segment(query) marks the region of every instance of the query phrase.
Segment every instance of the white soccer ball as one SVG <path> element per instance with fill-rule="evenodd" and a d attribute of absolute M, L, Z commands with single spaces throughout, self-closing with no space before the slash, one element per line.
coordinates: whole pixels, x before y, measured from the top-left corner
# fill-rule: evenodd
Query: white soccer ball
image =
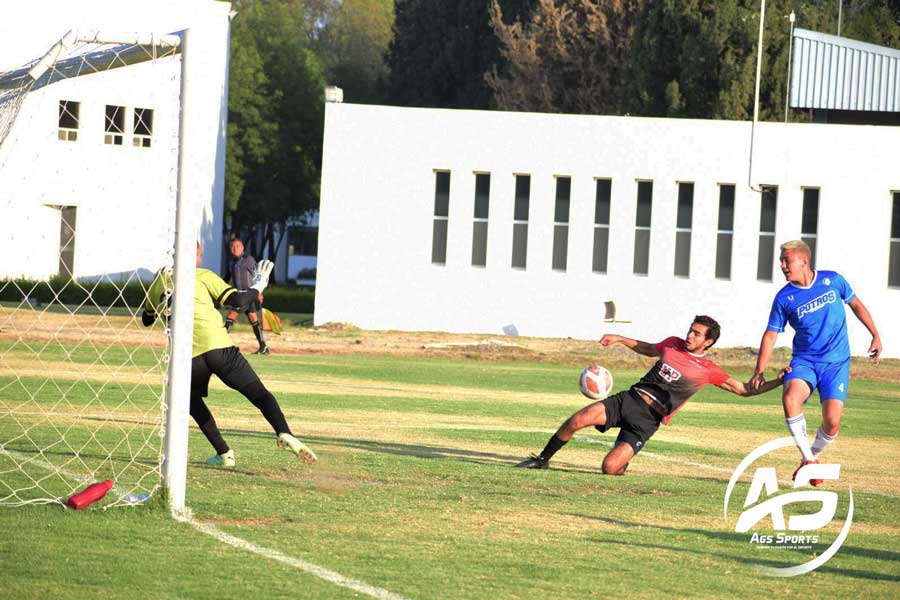
<path fill-rule="evenodd" d="M 605 367 L 598 365 L 592 365 L 584 369 L 579 378 L 579 386 L 582 393 L 587 397 L 594 400 L 598 400 L 607 397 L 613 386 L 613 376 Z"/>

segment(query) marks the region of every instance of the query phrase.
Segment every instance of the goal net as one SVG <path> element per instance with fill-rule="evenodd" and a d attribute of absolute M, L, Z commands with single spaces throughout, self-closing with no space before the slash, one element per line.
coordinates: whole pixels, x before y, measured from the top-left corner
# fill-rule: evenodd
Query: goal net
<path fill-rule="evenodd" d="M 113 489 L 96 507 L 136 504 L 157 492 L 161 487 L 168 364 L 172 339 L 167 319 L 160 319 L 150 328 L 142 327 L 141 312 L 152 286 L 154 296 L 172 294 L 172 284 L 153 283 L 160 269 L 171 269 L 174 263 L 179 136 L 180 38 L 176 35 L 144 35 L 70 31 L 44 55 L 21 67 L 0 74 L 0 258 L 0 505 L 65 502 L 70 495 L 95 481 L 113 480 Z"/>

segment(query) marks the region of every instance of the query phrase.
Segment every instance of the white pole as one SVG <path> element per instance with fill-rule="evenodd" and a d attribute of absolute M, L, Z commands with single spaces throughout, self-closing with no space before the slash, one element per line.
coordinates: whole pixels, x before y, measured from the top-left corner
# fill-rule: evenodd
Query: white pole
<path fill-rule="evenodd" d="M 796 17 L 795 12 L 792 10 L 789 16 L 790 25 L 789 40 L 788 66 L 787 71 L 787 82 L 785 94 L 785 111 L 784 122 L 787 124 L 788 120 L 789 100 L 792 82 L 791 79 L 792 55 L 792 44 L 793 30 Z"/>
<path fill-rule="evenodd" d="M 195 198 L 185 189 L 186 165 L 186 128 L 189 106 L 188 98 L 189 86 L 189 47 L 190 29 L 182 34 L 181 47 L 180 116 L 179 121 L 179 153 L 178 162 L 173 307 L 171 330 L 172 342 L 169 367 L 165 439 L 165 455 L 163 469 L 164 484 L 168 491 L 171 512 L 183 512 L 185 504 L 189 405 L 192 349 L 194 282 L 195 278 L 197 233 L 195 215 Z"/>
<path fill-rule="evenodd" d="M 753 186 L 752 176 L 753 168 L 753 158 L 755 135 L 755 127 L 758 120 L 758 113 L 760 82 L 761 64 L 763 36 L 765 13 L 765 0 L 761 0 L 760 17 L 756 69 L 753 120 L 751 126 L 751 136 L 748 175 L 748 186 L 755 191 L 760 191 L 760 189 Z"/>
<path fill-rule="evenodd" d="M 842 0 L 838 0 L 838 12 L 837 31 L 837 35 L 840 36 L 841 30 L 842 5 Z"/>

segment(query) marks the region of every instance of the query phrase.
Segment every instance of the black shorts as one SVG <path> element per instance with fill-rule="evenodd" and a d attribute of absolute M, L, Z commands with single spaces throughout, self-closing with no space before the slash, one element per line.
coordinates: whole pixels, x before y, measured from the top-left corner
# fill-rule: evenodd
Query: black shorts
<path fill-rule="evenodd" d="M 236 313 L 241 312 L 249 317 L 250 313 L 258 314 L 261 310 L 262 306 L 257 297 L 256 299 L 252 300 L 248 306 L 242 311 L 239 311 L 238 309 L 228 306 L 225 307 L 231 312 Z"/>
<path fill-rule="evenodd" d="M 230 388 L 240 391 L 259 380 L 258 376 L 236 346 L 211 350 L 192 359 L 191 372 L 191 397 L 208 397 L 208 384 L 212 374 L 216 375 Z"/>
<path fill-rule="evenodd" d="M 604 433 L 615 426 L 621 429 L 616 440 L 616 445 L 623 442 L 628 443 L 637 454 L 658 429 L 662 417 L 655 411 L 635 392 L 629 389 L 610 396 L 602 401 L 606 412 L 606 424 L 594 426 L 600 431 Z"/>

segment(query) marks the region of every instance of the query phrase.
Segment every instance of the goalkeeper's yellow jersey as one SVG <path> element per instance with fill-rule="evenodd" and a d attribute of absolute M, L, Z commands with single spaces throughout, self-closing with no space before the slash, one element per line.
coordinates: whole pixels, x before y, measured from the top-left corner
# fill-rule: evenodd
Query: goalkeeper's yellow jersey
<path fill-rule="evenodd" d="M 234 345 L 224 326 L 224 322 L 218 308 L 226 297 L 236 290 L 213 272 L 204 268 L 197 268 L 195 280 L 194 314 L 193 337 L 193 358 L 214 349 L 226 348 Z"/>

